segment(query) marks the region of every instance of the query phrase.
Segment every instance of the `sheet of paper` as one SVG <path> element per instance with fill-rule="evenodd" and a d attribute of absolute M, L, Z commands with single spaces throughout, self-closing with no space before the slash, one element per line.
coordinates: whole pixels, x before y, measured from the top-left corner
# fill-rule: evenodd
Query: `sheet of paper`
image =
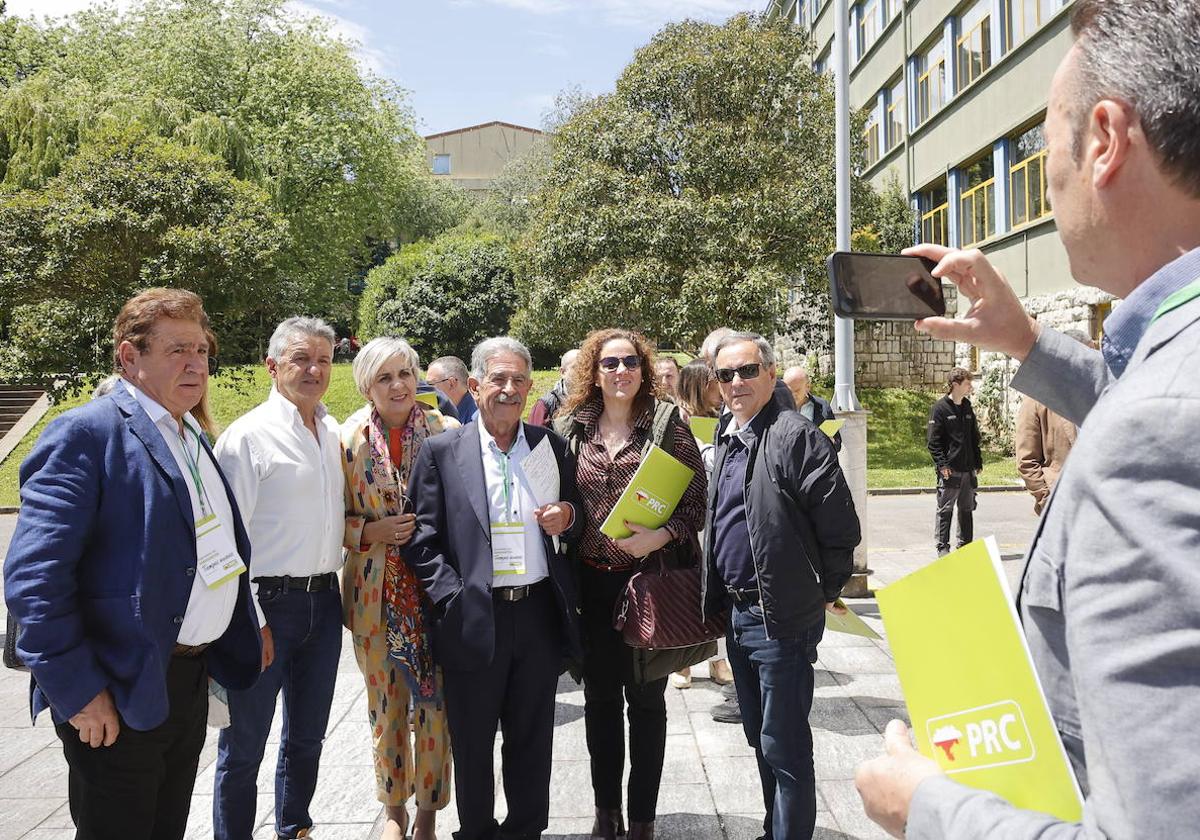
<path fill-rule="evenodd" d="M 839 615 L 825 611 L 825 617 L 826 630 L 876 639 L 882 638 L 876 632 L 851 610 L 847 606 L 840 597 L 835 603 L 839 607 L 846 608 L 847 612 L 843 615 Z"/>
<path fill-rule="evenodd" d="M 544 437 L 521 463 L 521 468 L 535 497 L 538 508 L 560 500 L 560 476 L 558 463 L 548 438 Z"/>
<path fill-rule="evenodd" d="M 1082 797 L 1041 687 L 1013 602 L 993 537 L 963 546 L 876 593 L 919 751 L 933 759 L 956 782 L 994 792 L 1019 807 L 1048 813 L 1071 823 L 1081 819 Z"/>
<path fill-rule="evenodd" d="M 600 527 L 600 532 L 614 539 L 621 539 L 633 533 L 624 524 L 627 520 L 652 529 L 662 526 L 669 519 L 695 474 L 692 469 L 657 446 L 652 446 L 614 507 Z"/>
<path fill-rule="evenodd" d="M 827 420 L 820 424 L 819 428 L 831 438 L 838 433 L 846 421 L 842 419 L 830 419 L 832 420 Z"/>

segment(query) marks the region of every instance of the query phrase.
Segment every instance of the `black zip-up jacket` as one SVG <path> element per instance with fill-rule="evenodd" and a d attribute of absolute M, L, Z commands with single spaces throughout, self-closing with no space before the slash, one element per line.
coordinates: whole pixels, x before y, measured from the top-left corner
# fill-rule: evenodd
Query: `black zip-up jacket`
<path fill-rule="evenodd" d="M 853 572 L 853 550 L 861 540 L 860 523 L 848 487 L 829 438 L 799 413 L 782 409 L 772 400 L 761 409 L 762 417 L 754 424 L 763 430 L 749 441 L 750 449 L 744 488 L 747 523 L 767 635 L 772 638 L 793 638 L 823 619 L 825 603 L 836 599 Z M 720 419 L 712 481 L 709 486 L 705 557 L 702 569 L 701 601 L 706 617 L 720 612 L 728 603 L 728 595 L 715 563 L 712 520 L 723 462 L 728 452 L 728 442 L 723 433 L 733 419 L 729 413 Z"/>
<path fill-rule="evenodd" d="M 983 467 L 980 443 L 980 434 L 976 417 L 969 399 L 964 397 L 958 411 L 948 394 L 932 405 L 927 430 L 927 445 L 937 470 L 947 467 L 957 472 L 971 473 Z"/>

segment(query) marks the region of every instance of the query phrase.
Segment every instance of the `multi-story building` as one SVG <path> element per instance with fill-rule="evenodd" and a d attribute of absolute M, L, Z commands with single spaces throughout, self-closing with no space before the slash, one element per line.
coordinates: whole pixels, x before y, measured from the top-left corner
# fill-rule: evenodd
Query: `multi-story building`
<path fill-rule="evenodd" d="M 1071 43 L 1068 0 L 849 0 L 849 99 L 853 109 L 868 109 L 866 128 L 867 169 L 862 173 L 879 190 L 894 176 L 913 203 L 915 240 L 959 247 L 978 247 L 1001 270 L 1032 313 L 1053 326 L 1079 328 L 1097 337 L 1112 300 L 1099 290 L 1077 286 L 1070 276 L 1066 254 L 1057 236 L 1053 212 L 1046 195 L 1044 121 L 1050 80 Z M 785 16 L 812 35 L 814 46 L 814 68 L 831 73 L 835 4 L 830 0 L 769 0 L 767 16 Z M 976 371 L 994 364 L 963 345 L 958 358 Z"/>
<path fill-rule="evenodd" d="M 428 164 L 435 178 L 446 179 L 471 192 L 477 193 L 486 192 L 507 162 L 528 150 L 531 146 L 544 140 L 545 134 L 540 130 L 498 121 L 481 124 L 426 136 Z"/>

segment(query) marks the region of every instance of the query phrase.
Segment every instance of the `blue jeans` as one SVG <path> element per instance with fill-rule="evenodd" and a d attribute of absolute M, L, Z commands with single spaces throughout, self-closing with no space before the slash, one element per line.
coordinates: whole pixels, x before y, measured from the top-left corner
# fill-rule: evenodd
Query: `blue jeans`
<path fill-rule="evenodd" d="M 767 840 L 810 840 L 815 829 L 816 801 L 812 735 L 808 720 L 813 698 L 816 651 L 824 630 L 824 619 L 795 638 L 767 638 L 761 607 L 733 605 L 727 637 L 728 659 L 734 676 L 747 742 L 755 749 L 765 806 L 764 833 Z"/>
<path fill-rule="evenodd" d="M 320 755 L 328 721 L 342 641 L 341 601 L 337 587 L 312 593 L 259 586 L 258 598 L 274 640 L 275 659 L 250 690 L 228 692 L 231 725 L 220 732 L 213 807 L 214 837 L 218 840 L 249 840 L 254 832 L 258 773 L 273 720 L 278 694 L 283 693 L 283 721 L 275 784 L 275 834 L 284 838 L 296 838 L 301 830 L 313 827 L 308 809 L 315 791 Z"/>

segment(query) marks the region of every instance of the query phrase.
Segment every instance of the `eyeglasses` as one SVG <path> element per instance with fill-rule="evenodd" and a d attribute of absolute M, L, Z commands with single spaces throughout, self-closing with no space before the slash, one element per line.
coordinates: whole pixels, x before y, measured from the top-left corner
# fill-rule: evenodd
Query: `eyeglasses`
<path fill-rule="evenodd" d="M 718 382 L 726 384 L 731 383 L 736 375 L 745 380 L 753 379 L 758 377 L 760 373 L 761 367 L 761 363 L 751 363 L 735 368 L 721 368 L 715 369 L 714 374 Z"/>
<path fill-rule="evenodd" d="M 427 384 L 432 385 L 436 385 L 452 380 L 457 378 L 452 376 L 448 376 L 440 379 L 427 381 Z"/>
<path fill-rule="evenodd" d="M 613 372 L 617 370 L 619 365 L 623 364 L 626 370 L 636 370 L 640 368 L 641 361 L 638 355 L 628 355 L 623 357 L 610 356 L 599 359 L 598 364 L 600 369 L 607 372 Z"/>

